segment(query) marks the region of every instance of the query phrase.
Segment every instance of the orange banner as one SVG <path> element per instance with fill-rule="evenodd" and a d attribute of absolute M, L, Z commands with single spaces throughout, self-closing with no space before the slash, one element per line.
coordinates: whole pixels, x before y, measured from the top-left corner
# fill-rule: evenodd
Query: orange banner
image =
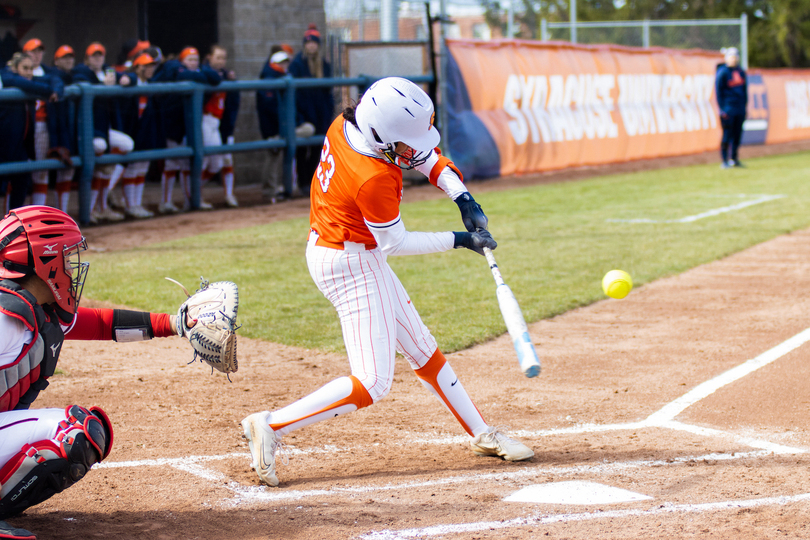
<path fill-rule="evenodd" d="M 694 153 L 718 149 L 721 134 L 714 95 L 715 71 L 723 57 L 718 53 L 664 49 L 642 49 L 608 45 L 574 45 L 566 43 L 512 40 L 492 41 L 449 40 L 450 70 L 448 81 L 449 142 L 451 155 L 464 173 L 473 176 L 504 175 Z"/>
<path fill-rule="evenodd" d="M 762 87 L 759 92 L 752 92 L 749 83 L 749 93 L 748 122 L 754 119 L 752 115 L 761 121 L 765 121 L 766 143 L 778 143 L 806 139 L 810 139 L 810 69 L 763 69 L 750 71 L 752 76 L 761 75 Z"/>

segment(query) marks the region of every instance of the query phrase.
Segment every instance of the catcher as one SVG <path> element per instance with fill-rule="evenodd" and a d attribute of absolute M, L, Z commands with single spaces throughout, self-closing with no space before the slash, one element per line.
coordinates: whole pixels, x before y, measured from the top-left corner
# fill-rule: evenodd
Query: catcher
<path fill-rule="evenodd" d="M 204 283 L 200 290 L 181 305 L 177 315 L 160 314 L 114 309 L 94 309 L 78 307 L 89 263 L 81 260 L 81 254 L 88 246 L 76 223 L 62 211 L 47 206 L 28 206 L 13 210 L 0 221 L 0 539 L 35 539 L 35 534 L 11 526 L 4 521 L 66 489 L 82 478 L 92 466 L 108 456 L 113 443 L 113 426 L 103 409 L 72 404 L 64 408 L 28 409 L 54 373 L 64 339 L 129 342 L 178 335 L 188 338 L 197 357 L 225 374 L 236 371 L 236 338 L 234 334 L 239 292 L 232 282 Z"/>

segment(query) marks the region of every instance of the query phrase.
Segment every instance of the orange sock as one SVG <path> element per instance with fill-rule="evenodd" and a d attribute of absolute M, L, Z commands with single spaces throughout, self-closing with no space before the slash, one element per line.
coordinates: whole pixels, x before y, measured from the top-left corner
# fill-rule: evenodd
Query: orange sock
<path fill-rule="evenodd" d="M 486 424 L 480 412 L 470 398 L 458 380 L 443 354 L 437 349 L 428 361 L 422 368 L 415 370 L 415 373 L 422 383 L 438 397 L 455 417 L 469 435 L 473 436 L 486 430 Z"/>

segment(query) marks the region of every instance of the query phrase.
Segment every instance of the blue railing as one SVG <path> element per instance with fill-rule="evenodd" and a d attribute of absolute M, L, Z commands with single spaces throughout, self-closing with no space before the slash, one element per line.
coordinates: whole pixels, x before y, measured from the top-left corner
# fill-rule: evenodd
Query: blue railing
<path fill-rule="evenodd" d="M 65 87 L 65 98 L 76 102 L 71 108 L 71 115 L 75 116 L 78 139 L 78 155 L 73 157 L 74 167 L 80 168 L 79 185 L 79 220 L 82 225 L 90 222 L 90 192 L 94 166 L 98 164 L 110 164 L 178 158 L 191 158 L 190 204 L 193 209 L 199 209 L 203 156 L 278 148 L 286 148 L 283 170 L 286 190 L 291 192 L 293 173 L 293 160 L 297 146 L 323 145 L 323 135 L 301 138 L 295 137 L 296 117 L 296 89 L 305 88 L 357 86 L 361 92 L 380 77 L 361 76 L 352 78 L 298 79 L 287 76 L 278 79 L 221 82 L 215 89 L 222 91 L 280 90 L 279 115 L 281 128 L 280 139 L 274 140 L 263 139 L 219 146 L 203 146 L 202 127 L 203 94 L 211 91 L 211 86 L 191 82 L 161 83 L 133 87 L 105 86 L 82 83 Z M 124 155 L 114 154 L 95 155 L 93 143 L 93 100 L 97 97 L 127 97 L 159 94 L 180 94 L 184 96 L 187 146 L 168 149 L 136 151 Z M 56 158 L 35 161 L 4 163 L 0 164 L 0 175 L 65 168 Z M 31 100 L 36 98 L 14 88 L 0 89 L 0 102 Z M 434 79 L 432 75 L 407 77 L 415 83 L 431 83 Z"/>

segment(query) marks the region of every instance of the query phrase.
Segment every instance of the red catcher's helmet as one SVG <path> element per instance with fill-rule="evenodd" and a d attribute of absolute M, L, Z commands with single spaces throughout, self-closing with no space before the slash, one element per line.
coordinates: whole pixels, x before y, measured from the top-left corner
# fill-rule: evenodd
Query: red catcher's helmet
<path fill-rule="evenodd" d="M 0 222 L 0 279 L 13 279 L 35 274 L 45 282 L 52 292 L 57 304 L 56 312 L 62 322 L 68 324 L 72 321 L 78 306 L 89 264 L 80 260 L 80 253 L 88 248 L 86 242 L 74 220 L 61 210 L 46 206 L 25 206 L 11 211 Z"/>

